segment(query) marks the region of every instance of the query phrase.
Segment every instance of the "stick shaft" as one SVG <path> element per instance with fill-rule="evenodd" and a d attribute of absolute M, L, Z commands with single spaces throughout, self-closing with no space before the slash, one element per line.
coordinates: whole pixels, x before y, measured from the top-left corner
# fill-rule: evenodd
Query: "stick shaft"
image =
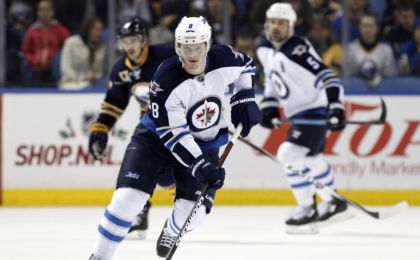
<path fill-rule="evenodd" d="M 168 254 L 165 260 L 170 260 L 174 254 L 185 234 L 188 227 L 196 214 L 198 210 L 202 205 L 209 191 L 210 185 L 206 184 L 200 195 L 197 199 L 184 224 L 181 229 L 181 230 L 176 239 L 175 243 Z M 242 126 L 240 123 L 233 134 L 232 132 L 232 137 L 219 159 L 218 164 L 218 168 L 221 168 L 230 152 L 237 139 L 238 139 L 242 130 Z"/>
<path fill-rule="evenodd" d="M 371 211 L 354 201 L 348 198 L 320 182 L 316 180 L 312 177 L 302 173 L 303 172 L 298 172 L 299 175 L 304 178 L 309 182 L 313 184 L 318 188 L 323 189 L 329 193 L 332 196 L 350 205 L 372 217 L 376 219 L 380 219 L 383 218 L 381 213 L 376 211 Z M 250 141 L 244 138 L 240 137 L 239 140 L 240 140 L 257 151 L 263 154 L 270 159 L 275 162 L 279 164 L 280 164 L 280 161 L 274 156 L 263 148 L 260 147 L 254 144 Z"/>

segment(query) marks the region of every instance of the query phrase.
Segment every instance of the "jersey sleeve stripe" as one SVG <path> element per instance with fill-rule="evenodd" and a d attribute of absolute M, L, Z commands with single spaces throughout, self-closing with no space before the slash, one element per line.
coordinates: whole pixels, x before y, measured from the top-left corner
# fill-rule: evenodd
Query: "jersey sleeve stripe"
<path fill-rule="evenodd" d="M 99 113 L 104 114 L 105 114 L 113 117 L 117 119 L 122 115 L 120 114 L 118 114 L 114 112 L 105 110 L 103 110 Z"/>
<path fill-rule="evenodd" d="M 255 74 L 256 72 L 255 66 L 254 68 L 253 68 L 246 70 L 242 71 L 241 74 L 252 73 L 250 74 Z"/>
<path fill-rule="evenodd" d="M 156 132 L 160 135 L 164 134 L 165 132 L 170 131 L 176 128 L 186 128 L 184 129 L 188 128 L 188 125 L 186 124 L 178 126 L 168 126 L 160 127 L 156 128 Z"/>
<path fill-rule="evenodd" d="M 174 137 L 173 133 L 169 131 L 170 132 L 168 132 L 164 135 L 160 136 L 161 141 L 164 143 L 168 142 L 168 141 Z"/>
<path fill-rule="evenodd" d="M 319 83 L 325 79 L 329 77 L 335 77 L 335 76 L 334 72 L 330 69 L 326 69 L 322 71 L 316 76 L 315 84 L 313 85 L 318 86 Z"/>
<path fill-rule="evenodd" d="M 172 151 L 172 149 L 175 143 L 176 143 L 183 137 L 190 134 L 188 131 L 184 131 L 178 134 L 179 135 L 174 136 L 165 143 L 165 147 L 170 150 Z"/>
<path fill-rule="evenodd" d="M 321 90 L 323 88 L 333 87 L 332 86 L 338 87 L 342 87 L 342 85 L 341 81 L 337 78 L 333 79 L 331 79 L 326 82 L 323 82 L 325 83 L 321 86 Z"/>
<path fill-rule="evenodd" d="M 124 109 L 118 107 L 107 102 L 103 101 L 101 105 L 101 108 L 104 109 L 110 109 L 114 110 L 114 111 L 122 114 L 124 111 Z"/>
<path fill-rule="evenodd" d="M 181 162 L 184 166 L 188 167 L 195 159 L 195 158 L 181 143 L 177 142 L 174 146 L 172 150 L 173 154 L 179 162 Z"/>

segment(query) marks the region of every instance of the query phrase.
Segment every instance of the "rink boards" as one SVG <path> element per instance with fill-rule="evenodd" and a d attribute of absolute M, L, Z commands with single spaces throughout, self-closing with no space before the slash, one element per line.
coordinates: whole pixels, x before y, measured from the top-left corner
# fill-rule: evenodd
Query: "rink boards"
<path fill-rule="evenodd" d="M 1 148 L 0 169 L 1 204 L 9 206 L 53 205 L 102 205 L 108 202 L 113 190 L 121 159 L 132 132 L 138 121 L 138 108 L 135 100 L 131 100 L 129 107 L 114 129 L 109 139 L 109 149 L 107 158 L 101 163 L 92 161 L 87 152 L 88 134 L 89 125 L 98 113 L 99 105 L 103 98 L 103 93 L 39 93 L 35 94 L 15 93 L 6 93 L 1 96 Z M 420 205 L 420 115 L 419 111 L 420 96 L 383 96 L 388 108 L 388 116 L 386 124 L 378 126 L 349 125 L 342 133 L 329 135 L 326 150 L 326 157 L 335 172 L 337 187 L 346 195 L 361 203 L 385 205 L 404 199 L 408 200 L 411 204 Z M 217 194 L 217 203 L 222 204 L 239 205 L 260 204 L 264 205 L 293 204 L 293 199 L 281 167 L 239 142 L 233 149 L 226 162 L 227 175 L 224 189 Z M 349 96 L 347 105 L 348 117 L 354 120 L 368 120 L 377 118 L 380 113 L 380 102 L 378 96 Z M 288 126 L 282 126 L 279 130 L 269 131 L 259 127 L 254 128 L 249 140 L 274 154 L 287 134 Z M 157 190 L 154 199 L 156 204 L 170 204 L 173 191 Z M 225 104 L 227 118 L 230 110 L 226 97 Z"/>

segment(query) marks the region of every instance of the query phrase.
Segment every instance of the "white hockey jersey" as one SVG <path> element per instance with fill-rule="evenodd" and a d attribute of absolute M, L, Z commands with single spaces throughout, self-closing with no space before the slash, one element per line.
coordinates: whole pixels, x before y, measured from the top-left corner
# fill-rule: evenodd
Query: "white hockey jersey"
<path fill-rule="evenodd" d="M 205 72 L 199 75 L 188 74 L 183 68 L 177 55 L 164 61 L 157 70 L 150 85 L 150 106 L 148 111 L 141 121 L 144 126 L 158 135 L 164 144 L 183 165 L 188 166 L 202 153 L 201 149 L 214 149 L 228 143 L 228 132 L 227 125 L 222 112 L 222 100 L 229 86 L 235 86 L 235 93 L 245 89 L 252 89 L 255 72 L 255 67 L 252 59 L 246 55 L 226 45 L 212 46 L 207 56 Z"/>
<path fill-rule="evenodd" d="M 326 67 L 317 53 L 309 42 L 303 38 L 296 36 L 292 36 L 280 46 L 279 51 L 276 51 L 272 43 L 264 38 L 257 49 L 257 55 L 264 69 L 265 77 L 265 85 L 264 96 L 278 99 L 283 107 L 286 117 L 292 117 L 301 112 L 315 108 L 326 107 L 328 102 L 325 89 L 332 87 L 339 87 L 339 101 L 343 103 L 343 89 L 341 83 L 332 70 Z"/>

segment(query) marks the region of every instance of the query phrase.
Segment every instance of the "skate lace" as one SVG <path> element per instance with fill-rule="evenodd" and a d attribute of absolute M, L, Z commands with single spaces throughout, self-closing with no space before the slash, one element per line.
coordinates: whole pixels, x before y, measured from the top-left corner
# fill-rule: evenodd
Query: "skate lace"
<path fill-rule="evenodd" d="M 164 234 L 162 237 L 162 239 L 160 243 L 160 245 L 170 248 L 174 245 L 177 238 L 176 236 L 171 236 L 168 234 Z"/>

